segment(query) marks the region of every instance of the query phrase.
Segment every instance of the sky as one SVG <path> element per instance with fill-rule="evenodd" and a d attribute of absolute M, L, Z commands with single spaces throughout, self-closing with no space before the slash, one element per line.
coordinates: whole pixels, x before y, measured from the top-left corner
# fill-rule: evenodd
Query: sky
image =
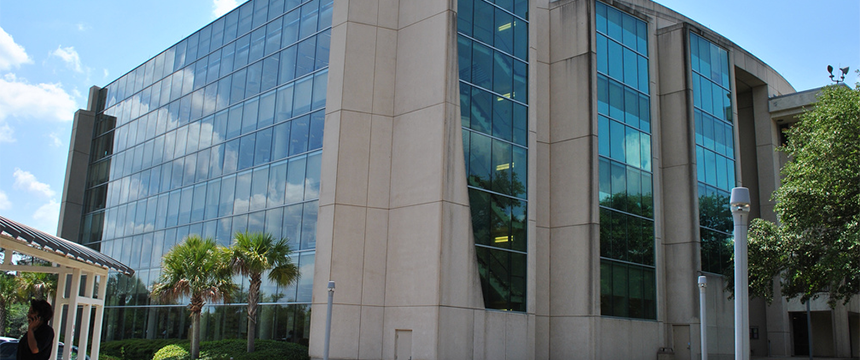
<path fill-rule="evenodd" d="M 88 89 L 92 86 L 103 87 L 236 6 L 239 0 L 158 0 L 136 1 L 98 0 L 0 0 L 0 215 L 52 234 L 56 234 L 74 111 L 86 107 Z M 825 66 L 860 68 L 860 0 L 656 0 L 662 4 L 725 36 L 778 71 L 799 91 L 830 84 Z M 853 70 L 845 80 L 850 85 L 859 80 Z"/>

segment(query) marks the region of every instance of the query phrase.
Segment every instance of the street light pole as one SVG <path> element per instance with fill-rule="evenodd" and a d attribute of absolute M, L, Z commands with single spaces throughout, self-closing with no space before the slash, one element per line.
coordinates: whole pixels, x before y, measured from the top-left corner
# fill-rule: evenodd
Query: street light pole
<path fill-rule="evenodd" d="M 732 189 L 730 204 L 734 225 L 734 255 L 735 311 L 735 360 L 749 360 L 750 347 L 748 331 L 749 327 L 748 267 L 747 223 L 750 210 L 750 200 L 749 189 L 742 187 L 737 187 Z"/>
<path fill-rule="evenodd" d="M 327 310 L 326 325 L 324 343 L 324 347 L 323 360 L 329 360 L 330 335 L 331 331 L 331 324 L 333 301 L 333 297 L 335 289 L 335 281 L 329 281 L 327 286 L 328 290 Z"/>
<path fill-rule="evenodd" d="M 698 283 L 700 295 L 700 301 L 701 341 L 701 351 L 702 355 L 701 360 L 708 360 L 707 335 L 706 308 L 706 294 L 707 280 L 706 276 L 698 276 Z"/>

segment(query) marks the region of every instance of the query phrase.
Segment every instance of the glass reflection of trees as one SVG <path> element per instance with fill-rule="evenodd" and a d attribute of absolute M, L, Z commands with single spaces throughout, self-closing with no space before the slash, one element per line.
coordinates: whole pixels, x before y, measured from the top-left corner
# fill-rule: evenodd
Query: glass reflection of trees
<path fill-rule="evenodd" d="M 477 256 L 485 304 L 487 308 L 525 311 L 526 283 L 525 275 L 527 258 L 525 254 L 527 250 L 526 233 L 526 203 L 515 198 L 471 188 L 469 192 L 474 238 L 477 245 Z M 469 180 L 486 188 L 504 191 L 506 193 L 525 194 L 525 186 L 518 178 L 517 174 L 509 169 L 497 170 L 491 180 L 470 176 Z M 513 251 L 496 250 L 496 248 L 504 249 Z"/>
<path fill-rule="evenodd" d="M 111 275 L 108 280 L 108 292 L 105 316 L 104 340 L 108 341 L 135 338 L 157 339 L 162 338 L 188 338 L 191 324 L 187 308 L 183 305 L 176 305 L 188 301 L 182 300 L 168 304 L 150 304 L 149 292 L 145 283 L 146 274 L 141 272 L 131 277 L 116 273 Z M 257 338 L 295 342 L 307 346 L 310 326 L 310 306 L 303 304 L 276 304 L 283 300 L 290 302 L 295 301 L 295 296 L 286 296 L 285 291 L 295 293 L 295 284 L 286 289 L 271 287 L 272 293 L 267 293 L 261 288 L 260 306 L 258 310 Z M 201 341 L 228 339 L 246 339 L 247 323 L 246 305 L 242 303 L 247 301 L 247 290 L 240 288 L 232 295 L 235 302 L 229 305 L 206 305 L 201 314 Z"/>
<path fill-rule="evenodd" d="M 724 274 L 731 270 L 733 247 L 732 229 L 733 225 L 732 216 L 728 205 L 730 200 L 729 195 L 722 192 L 715 192 L 708 195 L 700 195 L 699 200 L 699 207 L 702 271 Z"/>

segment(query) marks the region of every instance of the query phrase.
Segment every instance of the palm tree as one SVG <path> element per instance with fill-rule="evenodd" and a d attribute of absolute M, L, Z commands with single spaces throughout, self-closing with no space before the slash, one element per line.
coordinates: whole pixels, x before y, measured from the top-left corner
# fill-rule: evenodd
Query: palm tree
<path fill-rule="evenodd" d="M 191 353 L 193 360 L 199 357 L 200 328 L 200 313 L 206 302 L 229 301 L 230 294 L 236 289 L 228 263 L 228 259 L 224 257 L 225 252 L 210 238 L 203 239 L 196 235 L 191 235 L 181 244 L 174 247 L 164 256 L 161 279 L 153 285 L 150 296 L 162 302 L 172 302 L 188 296 L 190 300 L 188 307 L 191 312 L 192 322 Z"/>
<path fill-rule="evenodd" d="M 20 297 L 24 299 L 30 298 L 34 298 L 38 300 L 42 300 L 51 299 L 56 292 L 58 278 L 57 274 L 33 272 L 21 272 L 17 278 L 18 282 Z"/>
<path fill-rule="evenodd" d="M 299 270 L 288 255 L 292 252 L 285 239 L 275 240 L 270 233 L 236 233 L 233 245 L 227 250 L 234 273 L 249 277 L 248 307 L 247 311 L 248 317 L 248 331 L 247 352 L 253 352 L 255 339 L 257 306 L 262 273 L 269 270 L 268 280 L 285 287 L 297 280 L 299 276 Z"/>

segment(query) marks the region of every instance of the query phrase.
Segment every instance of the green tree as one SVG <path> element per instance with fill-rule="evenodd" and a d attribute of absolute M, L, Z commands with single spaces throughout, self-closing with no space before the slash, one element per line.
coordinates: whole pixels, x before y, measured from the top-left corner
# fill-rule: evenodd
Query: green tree
<path fill-rule="evenodd" d="M 258 300 L 262 274 L 268 270 L 268 280 L 282 286 L 286 286 L 296 281 L 299 276 L 299 269 L 291 260 L 289 256 L 291 252 L 286 239 L 275 240 L 270 233 L 249 233 L 236 233 L 233 245 L 226 250 L 234 272 L 249 277 L 248 305 L 247 312 L 248 319 L 247 344 L 247 352 L 254 352 Z"/>
<path fill-rule="evenodd" d="M 192 358 L 196 359 L 199 355 L 200 331 L 200 317 L 201 311 L 206 302 L 229 301 L 230 294 L 237 288 L 232 281 L 232 274 L 224 251 L 210 238 L 203 239 L 196 235 L 190 235 L 183 243 L 172 248 L 163 258 L 162 275 L 159 281 L 154 284 L 150 296 L 154 299 L 164 302 L 171 302 L 188 297 L 192 321 L 191 350 Z"/>
<path fill-rule="evenodd" d="M 814 108 L 801 115 L 800 121 L 786 132 L 788 143 L 780 149 L 788 155 L 788 161 L 782 170 L 783 183 L 773 194 L 778 225 L 758 218 L 751 223 L 749 235 L 749 254 L 751 294 L 762 296 L 768 300 L 773 298 L 773 278 L 778 275 L 782 288 L 782 296 L 791 297 L 801 296 L 802 302 L 827 292 L 832 307 L 839 300 L 848 301 L 860 291 L 860 85 L 852 89 L 846 86 L 829 86 L 823 89 Z"/>
<path fill-rule="evenodd" d="M 48 299 L 52 298 L 56 292 L 57 284 L 57 274 L 27 272 L 19 273 L 18 279 L 18 283 L 20 295 L 23 298 Z"/>
<path fill-rule="evenodd" d="M 12 304 L 20 300 L 19 286 L 16 277 L 5 272 L 0 272 L 0 336 L 6 336 L 6 331 L 7 315 Z"/>

